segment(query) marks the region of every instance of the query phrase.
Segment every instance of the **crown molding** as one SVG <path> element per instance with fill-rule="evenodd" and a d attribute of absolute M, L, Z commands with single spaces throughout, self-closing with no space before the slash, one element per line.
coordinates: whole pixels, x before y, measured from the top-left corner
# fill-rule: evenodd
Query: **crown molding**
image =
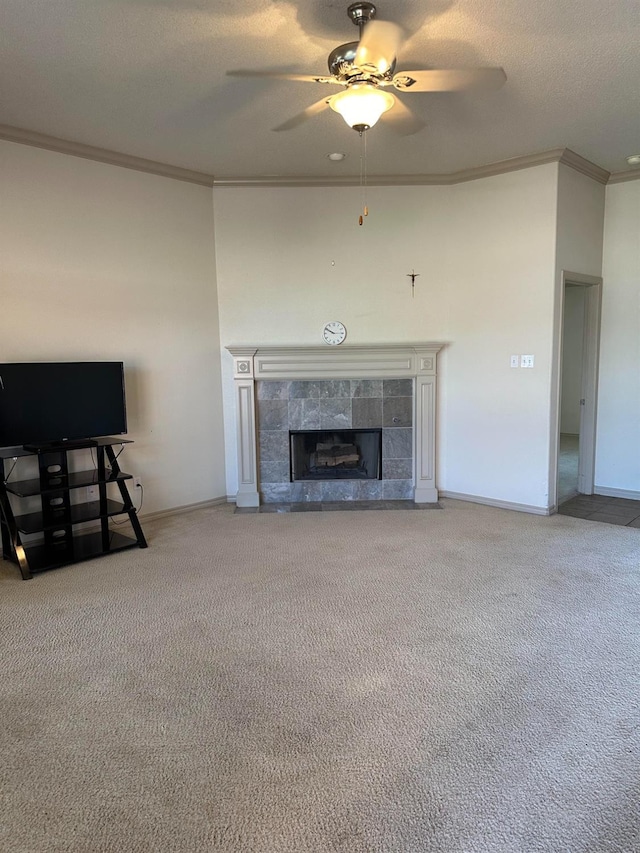
<path fill-rule="evenodd" d="M 555 162 L 561 163 L 605 185 L 609 177 L 609 172 L 594 164 L 569 149 L 558 148 L 535 154 L 525 155 L 450 173 L 437 174 L 369 176 L 367 180 L 368 186 L 409 186 L 432 185 L 448 186 Z M 316 177 L 256 176 L 243 178 L 244 177 L 214 178 L 214 187 L 284 187 L 355 186 L 359 185 L 359 177 Z"/>
<path fill-rule="evenodd" d="M 42 134 L 37 132 L 0 124 L 0 140 L 14 142 L 134 170 L 210 187 L 308 187 L 359 186 L 359 177 L 332 177 L 328 176 L 308 177 L 268 176 L 215 178 L 213 174 L 203 173 L 106 149 Z M 367 183 L 371 186 L 414 186 L 435 185 L 448 186 L 555 162 L 561 163 L 603 184 L 639 179 L 640 172 L 634 171 L 611 174 L 567 148 L 557 148 L 540 153 L 521 156 L 450 173 L 433 174 L 369 176 Z"/>
<path fill-rule="evenodd" d="M 640 180 L 640 169 L 635 169 L 612 173 L 609 179 L 608 183 L 613 184 L 626 182 L 636 180 Z"/>
<path fill-rule="evenodd" d="M 450 174 L 447 183 L 451 185 L 494 176 L 546 164 L 560 161 L 565 149 L 558 148 L 535 154 L 521 156 L 456 172 Z"/>
<path fill-rule="evenodd" d="M 40 148 L 112 165 L 210 187 L 214 185 L 214 177 L 210 175 L 110 150 L 62 139 L 15 127 L 0 124 L 0 139 Z"/>
<path fill-rule="evenodd" d="M 575 153 L 575 152 L 567 148 L 563 152 L 559 162 L 601 183 L 606 185 L 610 178 L 610 173 L 599 166 Z"/>
<path fill-rule="evenodd" d="M 450 185 L 492 176 L 553 162 L 559 162 L 565 149 L 555 149 L 539 154 L 527 155 L 451 173 L 407 175 L 369 175 L 367 179 L 368 186 L 391 186 Z M 337 177 L 312 177 L 257 176 L 245 177 L 214 178 L 214 187 L 295 187 L 338 186 L 358 186 L 360 182 L 359 176 Z"/>

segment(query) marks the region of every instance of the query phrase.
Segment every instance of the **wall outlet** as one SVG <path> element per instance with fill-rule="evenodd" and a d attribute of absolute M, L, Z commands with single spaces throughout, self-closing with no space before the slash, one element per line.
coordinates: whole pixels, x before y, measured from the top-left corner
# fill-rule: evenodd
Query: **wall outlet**
<path fill-rule="evenodd" d="M 89 486 L 86 490 L 86 497 L 88 501 L 94 501 L 98 500 L 99 496 L 99 491 L 97 486 Z"/>
<path fill-rule="evenodd" d="M 135 488 L 142 488 L 142 482 L 141 477 L 134 477 L 133 479 L 133 483 Z"/>

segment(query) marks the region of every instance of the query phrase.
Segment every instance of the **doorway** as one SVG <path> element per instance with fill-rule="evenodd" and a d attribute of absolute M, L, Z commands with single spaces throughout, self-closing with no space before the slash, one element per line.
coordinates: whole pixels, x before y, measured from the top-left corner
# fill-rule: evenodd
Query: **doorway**
<path fill-rule="evenodd" d="M 562 337 L 559 454 L 558 455 L 558 490 L 557 501 L 558 505 L 579 493 L 580 439 L 583 404 L 584 341 L 586 305 L 586 288 L 568 281 L 564 286 L 564 304 Z"/>
<path fill-rule="evenodd" d="M 560 359 L 556 439 L 556 507 L 579 494 L 594 494 L 595 462 L 597 374 L 598 370 L 601 293 L 602 279 L 563 271 L 561 300 Z"/>

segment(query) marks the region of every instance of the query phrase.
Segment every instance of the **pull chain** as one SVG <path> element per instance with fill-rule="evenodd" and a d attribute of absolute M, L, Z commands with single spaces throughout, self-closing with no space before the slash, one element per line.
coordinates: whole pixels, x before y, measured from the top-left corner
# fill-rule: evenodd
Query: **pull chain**
<path fill-rule="evenodd" d="M 360 130 L 360 178 L 361 204 L 362 212 L 359 217 L 359 225 L 363 226 L 363 217 L 368 216 L 367 195 L 367 140 L 366 132 Z"/>

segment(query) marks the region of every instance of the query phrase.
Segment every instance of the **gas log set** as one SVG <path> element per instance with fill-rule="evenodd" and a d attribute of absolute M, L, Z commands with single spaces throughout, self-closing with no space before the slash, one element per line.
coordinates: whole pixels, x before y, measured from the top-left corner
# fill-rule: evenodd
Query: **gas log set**
<path fill-rule="evenodd" d="M 361 457 L 358 449 L 355 444 L 319 442 L 316 445 L 315 451 L 310 454 L 310 470 L 332 468 L 340 468 L 353 469 L 358 467 Z"/>

